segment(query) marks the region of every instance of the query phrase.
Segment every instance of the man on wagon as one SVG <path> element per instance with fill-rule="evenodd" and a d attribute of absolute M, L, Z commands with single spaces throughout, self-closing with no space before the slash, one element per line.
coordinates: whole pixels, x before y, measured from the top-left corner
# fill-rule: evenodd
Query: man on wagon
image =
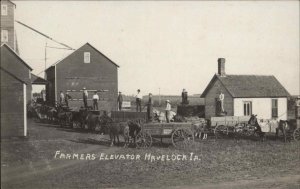
<path fill-rule="evenodd" d="M 119 111 L 123 110 L 122 109 L 123 98 L 120 90 L 119 93 L 117 100 Z"/>
<path fill-rule="evenodd" d="M 149 97 L 147 105 L 147 118 L 149 122 L 151 122 L 153 118 L 153 104 L 152 97 L 152 93 L 149 93 Z"/>
<path fill-rule="evenodd" d="M 165 108 L 166 116 L 165 114 L 166 118 L 167 123 L 171 122 L 170 121 L 170 117 L 171 105 L 169 100 L 166 100 L 166 110 Z"/>
<path fill-rule="evenodd" d="M 59 101 L 61 106 L 62 104 L 63 106 L 63 104 L 65 101 L 65 97 L 63 91 L 60 91 L 60 101 Z"/>
<path fill-rule="evenodd" d="M 83 89 L 83 97 L 84 107 L 87 108 L 88 107 L 87 100 L 88 96 L 88 92 L 84 86 Z"/>
<path fill-rule="evenodd" d="M 97 91 L 95 91 L 93 97 L 93 108 L 94 110 L 98 110 L 98 105 L 99 97 L 97 93 Z"/>
<path fill-rule="evenodd" d="M 141 112 L 141 106 L 142 94 L 140 93 L 140 89 L 137 90 L 136 101 L 136 110 L 137 112 Z"/>
<path fill-rule="evenodd" d="M 69 104 L 68 103 L 71 98 L 72 100 L 72 97 L 68 94 L 70 93 L 66 92 L 65 97 L 65 102 L 67 107 L 69 107 Z"/>

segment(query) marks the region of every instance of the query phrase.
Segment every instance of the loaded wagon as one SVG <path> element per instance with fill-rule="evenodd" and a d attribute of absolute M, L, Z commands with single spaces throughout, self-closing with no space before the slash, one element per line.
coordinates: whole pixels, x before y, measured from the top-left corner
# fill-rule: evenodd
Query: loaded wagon
<path fill-rule="evenodd" d="M 141 130 L 136 136 L 136 143 L 137 147 L 145 148 L 150 147 L 155 139 L 170 138 L 174 147 L 180 148 L 184 148 L 190 145 L 194 142 L 194 139 L 192 123 L 179 123 L 174 122 L 166 123 L 152 122 L 148 122 L 146 112 L 139 112 L 117 111 L 111 111 L 111 119 L 115 122 L 123 122 L 132 121 L 140 125 Z"/>
<path fill-rule="evenodd" d="M 254 133 L 255 127 L 253 126 L 249 126 L 248 123 L 250 116 L 225 116 L 223 117 L 211 117 L 210 121 L 210 125 L 213 130 L 216 139 L 217 138 L 222 138 L 226 136 L 238 133 L 241 135 L 248 136 L 252 135 Z"/>
<path fill-rule="evenodd" d="M 136 143 L 138 147 L 151 147 L 153 140 L 160 138 L 162 141 L 162 138 L 171 138 L 173 146 L 177 148 L 185 148 L 193 144 L 194 140 L 193 126 L 192 123 L 171 122 L 169 123 L 145 123 L 141 125 L 141 131 L 137 134 L 136 139 Z"/>

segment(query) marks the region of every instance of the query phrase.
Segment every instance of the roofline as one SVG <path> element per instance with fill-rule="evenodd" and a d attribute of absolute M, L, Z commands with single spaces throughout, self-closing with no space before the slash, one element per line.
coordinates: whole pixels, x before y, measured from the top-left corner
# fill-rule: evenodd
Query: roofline
<path fill-rule="evenodd" d="M 89 43 L 87 41 L 87 43 L 82 46 L 82 47 L 87 44 L 90 46 L 100 54 L 106 58 L 108 60 L 114 64 L 115 66 L 120 67 L 120 66 L 110 59 L 105 55 L 93 46 Z"/>
<path fill-rule="evenodd" d="M 211 86 L 216 79 L 218 79 L 222 85 L 231 96 L 234 97 L 232 94 L 227 88 L 224 84 L 219 78 L 217 74 L 215 74 L 205 89 L 201 95 L 200 98 L 205 98 L 205 95 L 206 97 L 208 91 L 211 87 Z"/>
<path fill-rule="evenodd" d="M 207 92 L 212 84 L 212 83 L 215 79 L 216 78 L 220 81 L 223 86 L 233 98 L 267 98 L 265 97 L 272 98 L 287 97 L 292 96 L 289 93 L 277 79 L 274 75 L 252 75 L 254 74 L 247 75 L 241 74 L 243 75 L 234 75 L 235 76 L 260 76 L 273 77 L 281 86 L 285 91 L 287 95 L 285 96 L 267 96 L 251 97 L 251 96 L 249 97 L 245 96 L 247 97 L 233 95 L 227 88 L 225 84 L 221 80 L 219 75 L 215 74 L 213 78 L 212 78 L 210 82 L 207 86 L 204 91 L 201 95 L 200 98 L 205 98 Z M 227 74 L 229 75 L 233 75 L 233 74 Z"/>
<path fill-rule="evenodd" d="M 0 65 L 0 70 L 2 70 L 14 78 L 23 83 L 27 85 L 27 83 L 16 76 L 2 67 Z"/>
<path fill-rule="evenodd" d="M 121 66 L 118 65 L 110 59 L 105 55 L 102 53 L 89 43 L 88 42 L 78 48 L 74 51 L 68 55 L 63 58 L 64 59 L 59 60 L 53 64 L 51 65 L 46 69 L 44 71 L 48 70 L 50 67 L 55 66 L 67 58 L 72 54 L 74 53 L 79 49 L 86 45 L 88 45 L 94 49 L 96 51 L 103 56 L 108 60 L 116 66 L 119 67 Z"/>
<path fill-rule="evenodd" d="M 31 81 L 31 84 L 35 84 L 38 85 L 43 84 L 43 86 L 46 82 L 46 84 L 50 83 L 46 80 L 32 73 L 30 74 L 33 75 L 35 78 L 36 76 L 38 80 L 39 78 L 45 81 L 43 82 L 45 83 L 39 82 L 37 82 Z"/>
<path fill-rule="evenodd" d="M 287 96 L 291 96 L 291 95 L 279 81 L 280 80 L 276 80 L 278 79 L 273 75 L 271 76 L 274 77 L 274 78 L 281 86 L 285 91 L 287 95 Z"/>
<path fill-rule="evenodd" d="M 11 1 L 12 0 L 7 0 L 5 1 L 9 2 L 15 6 L 16 9 L 16 4 Z M 4 0 L 0 0 L 2 1 Z"/>
<path fill-rule="evenodd" d="M 26 67 L 30 69 L 31 72 L 33 70 L 20 56 L 12 49 L 10 48 L 12 47 L 10 47 L 5 43 L 1 45 L 1 49 L 2 47 L 6 47 L 17 56 L 18 59 L 21 60 L 21 61 Z"/>

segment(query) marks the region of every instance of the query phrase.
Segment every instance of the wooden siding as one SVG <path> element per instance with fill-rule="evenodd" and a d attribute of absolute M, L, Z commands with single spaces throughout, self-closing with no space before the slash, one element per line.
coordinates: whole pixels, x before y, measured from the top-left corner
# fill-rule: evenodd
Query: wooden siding
<path fill-rule="evenodd" d="M 55 104 L 55 67 L 53 66 L 49 68 L 46 71 L 46 79 L 49 83 L 46 86 L 46 99 L 48 103 L 49 101 L 49 105 L 50 105 L 54 106 Z"/>
<path fill-rule="evenodd" d="M 6 4 L 8 7 L 7 14 L 8 12 L 7 16 L 2 16 L 1 14 L 1 30 L 8 30 L 8 42 L 7 44 L 13 49 L 15 49 L 14 42 L 15 35 L 14 30 L 14 11 L 15 7 L 11 2 L 7 1 L 3 1 L 1 0 L 1 5 L 4 4 Z M 2 41 L 1 44 L 2 46 Z"/>
<path fill-rule="evenodd" d="M 100 98 L 99 106 L 99 110 L 104 110 L 109 111 L 116 110 L 117 106 L 118 84 L 118 70 L 117 66 L 108 59 L 98 52 L 88 44 L 86 44 L 80 48 L 63 60 L 56 65 L 56 84 L 57 89 L 56 94 L 58 99 L 60 91 L 66 92 L 68 90 L 73 90 L 78 92 L 71 92 L 70 94 L 73 99 L 81 99 L 79 100 L 72 100 L 69 102 L 69 106 L 78 108 L 83 105 L 82 96 L 82 92 L 80 91 L 84 86 L 88 90 L 109 90 L 106 92 L 99 92 L 98 94 Z M 84 63 L 84 52 L 90 52 L 90 63 Z M 89 96 L 88 99 L 92 99 L 93 92 L 89 92 Z M 92 106 L 92 100 L 88 100 L 88 106 Z M 52 77 L 55 73 L 52 72 Z M 52 99 L 56 97 L 51 96 Z"/>
<path fill-rule="evenodd" d="M 2 70 L 1 71 L 1 137 L 24 136 L 24 104 L 23 83 Z"/>
<path fill-rule="evenodd" d="M 215 81 L 212 85 L 212 86 L 207 93 L 205 97 L 205 116 L 206 118 L 210 118 L 216 116 L 216 98 L 218 98 L 221 90 L 225 97 L 224 100 L 224 109 L 227 113 L 228 116 L 233 116 L 233 99 L 231 96 L 219 80 L 215 80 Z"/>
<path fill-rule="evenodd" d="M 31 81 L 30 77 L 31 71 L 22 61 L 21 59 L 17 57 L 17 55 L 12 52 L 5 46 L 5 45 L 1 47 L 1 67 L 3 68 L 14 75 L 18 78 L 25 82 L 27 85 L 27 90 L 26 88 L 27 94 L 26 93 L 27 101 L 28 103 L 31 99 L 31 95 L 32 89 Z"/>

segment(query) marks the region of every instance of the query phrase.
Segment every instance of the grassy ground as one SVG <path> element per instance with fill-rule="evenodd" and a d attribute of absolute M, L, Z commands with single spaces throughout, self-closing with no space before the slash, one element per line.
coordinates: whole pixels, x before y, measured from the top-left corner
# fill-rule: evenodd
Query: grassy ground
<path fill-rule="evenodd" d="M 154 143 L 153 147 L 146 149 L 125 148 L 121 146 L 109 147 L 108 137 L 73 129 L 61 128 L 50 125 L 31 122 L 29 126 L 30 135 L 29 139 L 19 140 L 1 140 L 1 188 L 118 188 L 218 188 L 300 188 L 300 163 L 299 142 L 284 143 L 281 141 L 269 140 L 263 143 L 256 140 L 245 140 L 235 141 L 231 139 L 215 140 L 211 138 L 206 141 L 198 141 L 187 150 L 177 150 L 172 147 L 169 140 L 164 140 L 164 144 Z M 188 156 L 192 153 L 198 156 L 200 160 L 191 161 L 187 160 L 164 161 L 158 160 L 152 162 L 144 159 L 145 155 L 150 153 L 155 156 L 184 154 Z M 94 160 L 70 160 L 55 158 L 56 151 L 72 154 L 94 154 L 98 157 Z M 141 160 L 99 160 L 101 153 L 123 155 L 130 154 L 141 155 Z"/>

